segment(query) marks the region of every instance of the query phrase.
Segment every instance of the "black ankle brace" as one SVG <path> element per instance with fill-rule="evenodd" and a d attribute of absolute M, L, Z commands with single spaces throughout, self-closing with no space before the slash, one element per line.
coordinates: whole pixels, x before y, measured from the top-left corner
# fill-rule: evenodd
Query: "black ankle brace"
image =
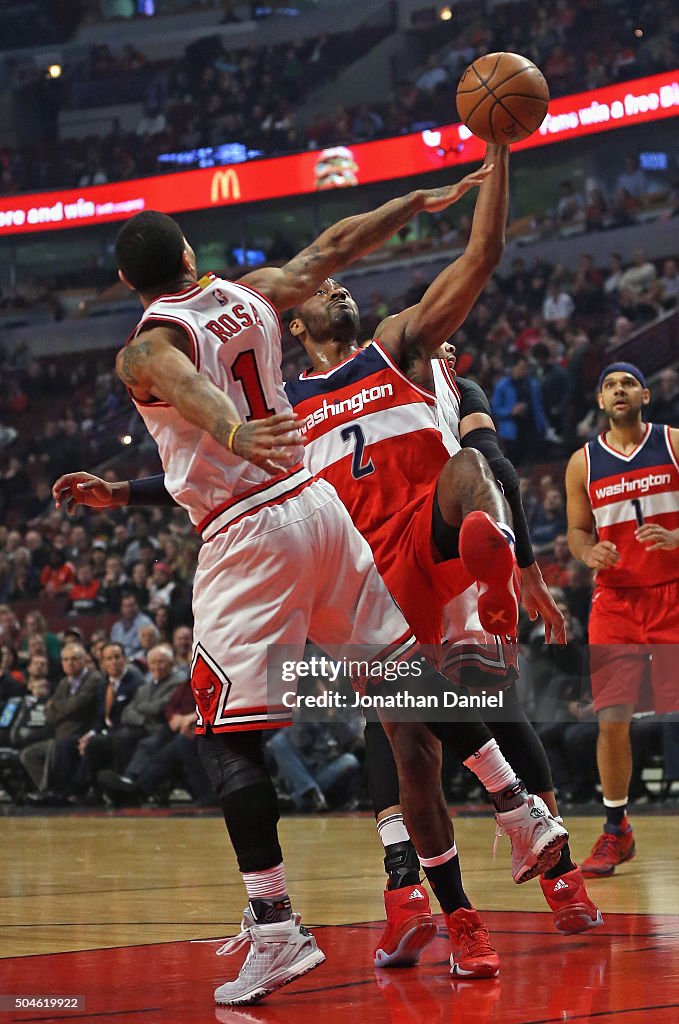
<path fill-rule="evenodd" d="M 412 842 L 409 840 L 388 845 L 385 849 L 384 867 L 389 877 L 388 889 L 397 889 L 420 883 L 420 862 Z"/>
<path fill-rule="evenodd" d="M 249 901 L 250 910 L 254 919 L 257 924 L 270 924 L 290 920 L 292 915 L 290 898 L 286 895 L 281 897 L 265 899 L 260 898 L 256 898 Z"/>

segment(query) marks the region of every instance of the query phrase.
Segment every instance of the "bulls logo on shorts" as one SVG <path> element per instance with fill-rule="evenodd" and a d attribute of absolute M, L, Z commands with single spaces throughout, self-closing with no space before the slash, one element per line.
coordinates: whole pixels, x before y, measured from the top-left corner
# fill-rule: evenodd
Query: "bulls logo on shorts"
<path fill-rule="evenodd" d="M 191 682 L 199 718 L 198 725 L 204 725 L 215 721 L 224 684 L 207 660 L 199 646 L 195 652 L 191 678 Z"/>

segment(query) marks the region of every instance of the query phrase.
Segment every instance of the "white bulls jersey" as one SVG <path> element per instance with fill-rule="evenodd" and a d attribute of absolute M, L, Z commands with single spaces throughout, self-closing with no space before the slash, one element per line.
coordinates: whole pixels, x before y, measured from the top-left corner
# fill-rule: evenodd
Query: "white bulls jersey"
<path fill-rule="evenodd" d="M 146 309 L 133 335 L 137 335 L 145 325 L 167 325 L 181 328 L 189 337 L 193 362 L 199 372 L 205 376 L 233 401 L 243 421 L 291 411 L 283 386 L 281 371 L 281 327 L 279 314 L 266 298 L 243 284 L 224 280 L 209 273 L 184 292 L 158 298 Z M 202 429 L 186 421 L 174 408 L 161 401 L 144 402 L 133 399 L 147 427 L 156 442 L 165 473 L 165 488 L 188 514 L 205 539 L 263 505 L 281 500 L 312 477 L 302 465 L 303 449 L 300 443 L 298 465 L 276 477 L 232 454 Z"/>
<path fill-rule="evenodd" d="M 442 359 L 432 359 L 431 363 L 436 397 L 437 418 L 443 441 L 448 451 L 451 456 L 461 450 L 460 439 L 460 408 L 461 402 L 460 393 L 453 374 L 447 361 Z"/>

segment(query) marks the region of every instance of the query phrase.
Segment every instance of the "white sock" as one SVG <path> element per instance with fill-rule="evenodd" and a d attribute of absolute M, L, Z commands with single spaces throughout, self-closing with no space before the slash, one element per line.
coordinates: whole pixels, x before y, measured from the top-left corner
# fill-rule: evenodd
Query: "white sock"
<path fill-rule="evenodd" d="M 405 825 L 402 813 L 394 813 L 384 818 L 377 822 L 377 830 L 381 841 L 385 849 L 389 846 L 397 843 L 406 842 L 411 838 Z"/>
<path fill-rule="evenodd" d="M 627 797 L 621 800 L 609 800 L 604 797 L 603 799 L 603 803 L 605 807 L 613 808 L 626 807 L 628 803 L 629 798 Z"/>
<path fill-rule="evenodd" d="M 284 864 L 281 862 L 278 866 L 258 872 L 244 872 L 242 875 L 249 900 L 258 899 L 278 899 L 287 895 L 287 889 Z"/>
<path fill-rule="evenodd" d="M 501 792 L 514 785 L 519 781 L 514 771 L 502 754 L 495 739 L 493 738 L 488 741 L 477 751 L 464 761 L 465 766 L 475 774 L 488 793 L 492 794 Z"/>

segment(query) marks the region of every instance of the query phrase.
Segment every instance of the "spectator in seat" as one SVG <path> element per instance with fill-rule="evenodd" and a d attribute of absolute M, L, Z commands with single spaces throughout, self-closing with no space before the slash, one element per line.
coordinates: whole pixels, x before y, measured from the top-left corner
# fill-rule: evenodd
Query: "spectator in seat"
<path fill-rule="evenodd" d="M 650 190 L 648 178 L 644 172 L 639 166 L 638 158 L 631 156 L 625 158 L 623 170 L 616 180 L 615 188 L 616 196 L 625 193 L 636 200 L 639 200 L 646 196 Z"/>
<path fill-rule="evenodd" d="M 568 568 L 571 558 L 568 546 L 567 535 L 563 533 L 555 536 L 553 551 L 553 560 L 541 562 L 543 578 L 548 587 L 555 587 L 563 590 L 568 584 L 569 579 Z"/>
<path fill-rule="evenodd" d="M 667 368 L 660 373 L 658 383 L 653 389 L 650 406 L 647 417 L 649 422 L 655 422 L 672 426 L 679 426 L 679 374 L 675 368 Z"/>
<path fill-rule="evenodd" d="M 15 670 L 16 654 L 13 648 L 4 644 L 0 650 L 0 709 L 6 700 L 15 696 L 23 696 L 26 692 L 22 674 Z"/>
<path fill-rule="evenodd" d="M 679 271 L 676 259 L 666 259 L 663 264 L 662 274 L 658 281 L 659 289 L 659 300 L 663 308 L 668 310 L 676 307 L 679 302 Z"/>
<path fill-rule="evenodd" d="M 121 555 L 115 554 L 109 554 L 105 563 L 105 569 L 100 586 L 100 596 L 107 610 L 111 612 L 119 610 L 122 598 L 127 582 L 127 576 L 123 571 Z"/>
<path fill-rule="evenodd" d="M 427 59 L 425 71 L 420 75 L 415 84 L 417 89 L 426 93 L 433 93 L 437 86 L 448 82 L 448 75 L 445 69 L 440 65 L 436 54 L 430 54 Z"/>
<path fill-rule="evenodd" d="M 128 659 L 134 659 L 141 651 L 141 646 L 139 638 L 139 631 L 142 626 L 153 624 L 152 620 L 146 615 L 140 611 L 136 596 L 126 593 L 121 599 L 120 608 L 120 617 L 113 625 L 111 632 L 111 641 L 121 644 Z"/>
<path fill-rule="evenodd" d="M 76 581 L 69 591 L 69 607 L 68 612 L 72 615 L 95 614 L 101 611 L 103 603 L 99 595 L 100 585 L 99 581 L 94 578 L 91 562 L 82 562 L 76 569 Z"/>
<path fill-rule="evenodd" d="M 138 669 L 127 663 L 121 644 L 110 642 L 103 646 L 101 654 L 101 667 L 105 684 L 99 689 L 95 723 L 78 737 L 71 737 L 56 743 L 51 788 L 59 803 L 72 796 L 78 801 L 97 802 L 96 779 L 98 773 L 111 759 L 115 760 L 118 746 L 124 746 L 123 759 L 139 737 L 130 738 L 123 730 L 121 715 L 145 680 Z"/>
<path fill-rule="evenodd" d="M 158 561 L 153 564 L 151 580 L 148 586 L 149 599 L 147 607 L 152 611 L 160 605 L 170 606 L 172 594 L 176 584 L 172 577 L 172 571 L 167 563 Z"/>
<path fill-rule="evenodd" d="M 50 553 L 48 565 L 42 571 L 40 575 L 40 583 L 46 595 L 50 597 L 55 597 L 68 594 L 75 581 L 75 573 L 74 566 L 67 560 L 63 551 L 53 547 Z"/>
<path fill-rule="evenodd" d="M 617 253 L 612 253 L 609 258 L 608 273 L 605 277 L 603 283 L 603 288 L 605 297 L 612 300 L 616 298 L 623 271 L 623 265 L 621 256 Z"/>
<path fill-rule="evenodd" d="M 654 265 L 647 259 L 644 248 L 637 248 L 634 253 L 632 265 L 622 272 L 618 288 L 620 305 L 624 312 L 633 320 L 656 315 L 659 292 L 657 271 Z"/>
<path fill-rule="evenodd" d="M 146 612 L 149 605 L 149 575 L 145 564 L 141 561 L 137 561 L 132 565 L 130 573 L 130 578 L 126 587 L 126 593 L 134 595 L 136 597 L 139 608 Z"/>
<path fill-rule="evenodd" d="M 532 353 L 538 368 L 536 375 L 541 385 L 543 407 L 548 426 L 545 440 L 560 441 L 565 429 L 565 416 L 569 402 L 569 388 L 570 380 L 567 371 L 556 362 L 548 345 L 543 342 L 539 342 L 533 348 Z"/>
<path fill-rule="evenodd" d="M 28 746 L 49 738 L 51 731 L 46 719 L 46 705 L 50 695 L 50 683 L 46 676 L 47 660 L 40 656 L 30 661 L 26 686 L 22 688 L 22 693 L 14 698 L 17 704 L 7 731 L 0 729 L 4 746 L 0 747 L 0 783 L 15 804 L 24 803 L 33 785 L 21 764 L 21 750 Z"/>
<path fill-rule="evenodd" d="M 580 258 L 577 271 L 573 279 L 572 286 L 573 296 L 577 313 L 588 316 L 596 315 L 601 310 L 603 295 L 603 277 L 600 271 L 595 267 L 592 256 L 584 253 Z"/>
<path fill-rule="evenodd" d="M 561 196 L 557 205 L 557 217 L 560 227 L 583 227 L 585 217 L 585 204 L 581 195 L 576 192 L 571 181 L 567 180 L 560 183 Z"/>
<path fill-rule="evenodd" d="M 275 763 L 278 775 L 284 782 L 291 796 L 295 809 L 300 812 L 321 812 L 333 807 L 352 806 L 357 791 L 360 774 L 360 764 L 354 752 L 358 740 L 360 728 L 357 720 L 346 720 L 334 717 L 328 722 L 297 722 L 290 728 L 278 730 L 266 743 L 265 752 Z"/>
<path fill-rule="evenodd" d="M 20 632 L 20 625 L 16 616 L 7 603 L 0 606 L 0 643 L 11 647 L 15 650 Z"/>
<path fill-rule="evenodd" d="M 553 324 L 559 329 L 565 328 L 575 309 L 575 303 L 572 297 L 565 289 L 560 282 L 553 279 L 549 282 L 542 310 L 544 319 L 547 324 Z"/>
<path fill-rule="evenodd" d="M 99 689 L 103 682 L 101 675 L 96 671 L 87 668 L 85 649 L 79 644 L 72 643 L 64 646 L 61 653 L 61 659 L 64 675 L 46 706 L 46 720 L 53 730 L 53 739 L 45 739 L 24 749 L 21 755 L 21 761 L 38 791 L 47 791 L 49 786 L 51 763 L 57 741 L 81 735 L 94 726 Z"/>
<path fill-rule="evenodd" d="M 530 523 L 530 535 L 536 554 L 552 550 L 556 537 L 566 531 L 567 525 L 564 507 L 564 499 L 560 490 L 556 488 L 550 488 L 546 493 L 542 503 L 537 509 Z"/>
<path fill-rule="evenodd" d="M 524 354 L 515 353 L 511 362 L 511 372 L 500 379 L 493 390 L 491 405 L 492 412 L 497 424 L 498 434 L 501 439 L 508 459 L 516 465 L 531 460 L 539 450 L 547 428 L 539 382 L 532 376 L 529 360 Z"/>
<path fill-rule="evenodd" d="M 145 677 L 148 673 L 148 654 L 150 650 L 162 642 L 160 632 L 154 624 L 149 624 L 141 627 L 139 631 L 139 638 L 141 650 L 133 660 L 133 663 Z"/>
<path fill-rule="evenodd" d="M 186 678 L 190 678 L 193 645 L 192 634 L 192 629 L 188 626 L 182 625 L 175 628 L 172 635 L 172 644 L 175 660 L 175 664 L 178 670 L 185 674 Z"/>
<path fill-rule="evenodd" d="M 165 710 L 170 697 L 181 681 L 181 676 L 175 671 L 172 648 L 166 644 L 159 644 L 148 653 L 149 679 L 138 688 L 129 704 L 124 709 L 121 716 L 121 729 L 115 747 L 113 770 L 124 776 L 130 765 L 134 773 L 136 764 L 146 764 L 149 756 L 161 748 L 167 738 L 167 723 L 165 717 Z M 97 777 L 105 786 L 105 778 L 100 771 Z M 136 761 L 137 747 L 143 743 Z"/>
<path fill-rule="evenodd" d="M 591 569 L 576 560 L 571 560 L 568 566 L 568 584 L 563 589 L 566 602 L 572 617 L 578 621 L 584 633 L 586 633 L 593 589 L 593 575 Z"/>
<path fill-rule="evenodd" d="M 167 729 L 164 742 L 155 748 L 143 741 L 139 745 L 124 775 L 111 771 L 101 772 L 100 783 L 114 803 L 125 803 L 152 798 L 162 803 L 175 783 L 184 784 L 195 800 L 202 806 L 212 805 L 215 801 L 210 784 L 197 752 L 195 740 L 195 725 L 197 718 L 195 707 L 195 697 L 188 677 L 172 692 L 165 710 Z"/>

